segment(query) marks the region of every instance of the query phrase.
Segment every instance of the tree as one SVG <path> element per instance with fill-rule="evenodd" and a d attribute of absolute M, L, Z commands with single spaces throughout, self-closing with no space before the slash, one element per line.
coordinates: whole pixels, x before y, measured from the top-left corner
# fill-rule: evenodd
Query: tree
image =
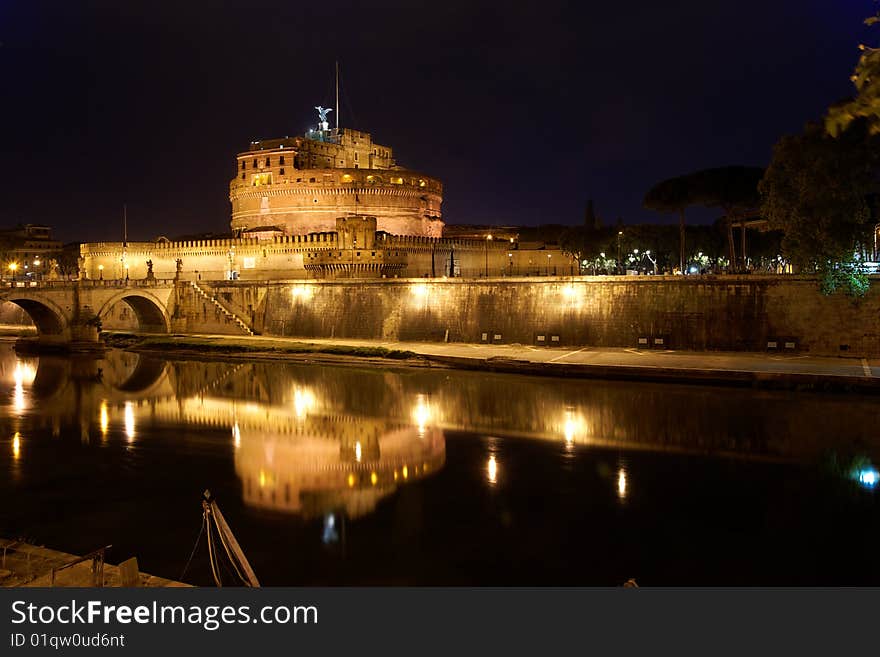
<path fill-rule="evenodd" d="M 679 263 L 680 271 L 684 274 L 686 257 L 685 248 L 685 210 L 693 201 L 689 182 L 690 176 L 681 176 L 662 181 L 649 190 L 644 199 L 644 206 L 649 209 L 661 212 L 677 212 L 679 216 Z"/>
<path fill-rule="evenodd" d="M 831 136 L 839 136 L 855 121 L 862 120 L 866 122 L 869 135 L 880 135 L 880 49 L 859 45 L 862 54 L 851 77 L 856 89 L 856 96 L 836 104 L 829 108 L 825 121 L 825 128 Z M 880 23 L 880 13 L 865 20 L 868 26 Z"/>
<path fill-rule="evenodd" d="M 870 123 L 862 118 L 850 123 L 835 136 L 828 134 L 823 126 L 811 123 L 802 134 L 783 137 L 774 148 L 772 161 L 760 185 L 762 212 L 772 227 L 784 231 L 782 246 L 784 254 L 801 269 L 824 273 L 853 260 L 854 251 L 869 238 L 872 223 L 871 198 L 877 189 L 880 137 L 872 135 Z"/>
<path fill-rule="evenodd" d="M 559 242 L 561 250 L 573 256 L 578 261 L 579 271 L 583 269 L 583 261 L 588 260 L 594 260 L 603 249 L 601 244 L 606 237 L 607 231 L 602 228 L 601 219 L 594 213 L 593 201 L 589 200 L 586 208 L 583 226 L 567 228 L 559 237 Z"/>
<path fill-rule="evenodd" d="M 734 219 L 754 210 L 759 204 L 758 184 L 763 176 L 764 170 L 756 167 L 738 166 L 726 166 L 697 171 L 687 175 L 663 181 L 650 190 L 646 196 L 644 203 L 647 208 L 667 212 L 678 211 L 680 218 L 680 266 L 684 272 L 686 258 L 684 212 L 685 208 L 692 205 L 721 208 L 726 214 L 730 264 L 733 269 L 736 265 L 736 257 L 732 226 Z"/>
<path fill-rule="evenodd" d="M 760 204 L 758 185 L 764 175 L 764 169 L 758 167 L 738 166 L 726 166 L 698 171 L 689 176 L 692 197 L 695 204 L 722 209 L 725 213 L 730 267 L 736 270 L 737 260 L 732 225 L 735 219 L 744 218 L 746 214 L 753 212 Z"/>

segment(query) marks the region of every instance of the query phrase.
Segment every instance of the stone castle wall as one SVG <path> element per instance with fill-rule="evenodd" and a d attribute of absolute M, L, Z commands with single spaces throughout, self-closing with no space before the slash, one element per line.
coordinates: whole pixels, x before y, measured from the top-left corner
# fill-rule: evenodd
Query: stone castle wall
<path fill-rule="evenodd" d="M 321 234 L 279 236 L 270 240 L 236 239 L 142 242 L 123 244 L 118 241 L 82 244 L 83 274 L 88 279 L 125 279 L 127 270 L 129 278 L 139 280 L 147 277 L 147 260 L 153 261 L 153 275 L 159 279 L 173 279 L 176 273 L 176 260 L 181 259 L 181 280 L 225 280 L 232 269 L 243 280 L 281 280 L 314 278 L 305 265 L 315 261 L 318 254 L 339 253 L 341 261 L 374 257 L 372 249 L 352 252 L 344 250 L 335 231 Z M 411 236 L 403 237 L 378 233 L 374 242 L 376 258 L 380 252 L 394 258 L 405 258 L 406 268 L 399 274 L 404 277 L 440 277 L 450 274 L 450 261 L 454 261 L 456 276 L 471 278 L 491 276 L 560 275 L 576 273 L 576 262 L 556 249 L 521 251 L 502 241 L 465 240 Z"/>
<path fill-rule="evenodd" d="M 260 227 L 277 226 L 290 236 L 334 230 L 336 218 L 347 211 L 377 216 L 379 230 L 394 234 L 438 237 L 442 235 L 443 223 L 441 219 L 442 187 L 438 181 L 410 171 L 382 171 L 354 169 L 313 169 L 309 170 L 291 170 L 290 175 L 273 179 L 273 184 L 255 185 L 238 177 L 230 183 L 230 200 L 232 204 L 232 230 Z"/>
<path fill-rule="evenodd" d="M 726 276 L 722 277 L 582 277 L 567 279 L 408 280 L 311 282 L 266 284 L 216 283 L 211 286 L 230 303 L 249 310 L 253 326 L 264 334 L 295 337 L 345 337 L 396 341 L 425 341 L 482 342 L 486 333 L 489 342 L 536 344 L 536 335 L 559 335 L 559 346 L 635 347 L 639 337 L 662 336 L 669 348 L 697 350 L 765 351 L 767 339 L 793 340 L 798 350 L 817 355 L 880 356 L 880 280 L 876 280 L 867 297 L 857 304 L 844 295 L 822 296 L 816 281 L 807 277 Z"/>

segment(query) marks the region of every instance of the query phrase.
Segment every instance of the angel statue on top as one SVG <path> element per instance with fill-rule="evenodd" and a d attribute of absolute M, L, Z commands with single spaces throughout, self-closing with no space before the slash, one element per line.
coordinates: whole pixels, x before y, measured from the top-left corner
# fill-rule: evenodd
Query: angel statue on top
<path fill-rule="evenodd" d="M 319 117 L 319 121 L 322 125 L 327 123 L 327 114 L 332 111 L 332 108 L 325 108 L 321 106 L 317 106 L 314 108 L 318 111 Z"/>

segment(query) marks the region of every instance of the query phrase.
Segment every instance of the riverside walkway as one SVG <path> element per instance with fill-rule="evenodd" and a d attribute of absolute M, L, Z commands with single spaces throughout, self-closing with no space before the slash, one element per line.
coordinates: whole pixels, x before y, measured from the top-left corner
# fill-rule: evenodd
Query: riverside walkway
<path fill-rule="evenodd" d="M 252 350 L 264 345 L 269 349 L 290 344 L 342 347 L 382 347 L 386 349 L 409 351 L 431 362 L 459 368 L 530 374 L 736 385 L 753 385 L 762 387 L 836 389 L 880 393 L 880 359 L 811 356 L 807 354 L 736 352 L 703 352 L 618 348 L 551 348 L 512 344 L 501 345 L 460 343 L 410 342 L 353 339 L 283 338 L 264 336 L 247 336 L 200 335 L 196 337 L 216 339 L 219 345 L 227 341 L 246 345 Z"/>

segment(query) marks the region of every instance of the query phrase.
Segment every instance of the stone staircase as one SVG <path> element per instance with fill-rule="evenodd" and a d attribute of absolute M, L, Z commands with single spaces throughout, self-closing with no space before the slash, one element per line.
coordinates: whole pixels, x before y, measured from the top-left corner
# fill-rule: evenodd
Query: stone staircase
<path fill-rule="evenodd" d="M 214 305 L 223 315 L 227 317 L 240 328 L 243 333 L 253 336 L 255 334 L 248 324 L 237 315 L 231 311 L 216 298 L 200 287 L 195 281 L 191 281 L 190 283 L 194 291 L 199 295 Z"/>

